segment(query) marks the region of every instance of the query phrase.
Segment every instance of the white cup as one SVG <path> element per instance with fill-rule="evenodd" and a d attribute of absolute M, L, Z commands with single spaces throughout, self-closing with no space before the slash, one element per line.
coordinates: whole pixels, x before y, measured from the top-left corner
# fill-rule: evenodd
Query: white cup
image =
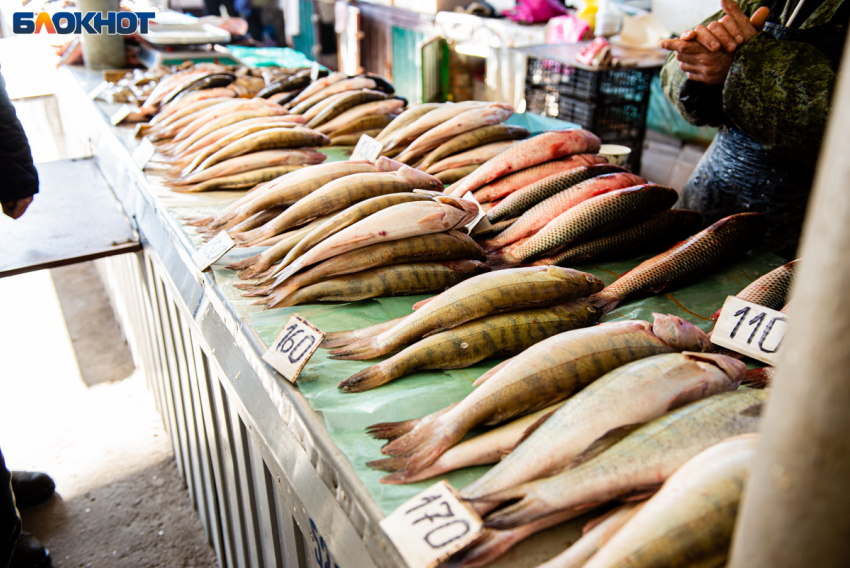
<path fill-rule="evenodd" d="M 612 144 L 602 144 L 598 153 L 598 154 L 606 158 L 610 164 L 622 167 L 627 165 L 631 149 L 625 146 Z"/>

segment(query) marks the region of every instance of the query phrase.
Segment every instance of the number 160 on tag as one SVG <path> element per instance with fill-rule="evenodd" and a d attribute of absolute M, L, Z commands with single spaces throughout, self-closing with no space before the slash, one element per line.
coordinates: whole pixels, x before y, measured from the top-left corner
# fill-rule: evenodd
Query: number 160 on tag
<path fill-rule="evenodd" d="M 316 350 L 326 334 L 315 327 L 297 314 L 293 314 L 262 358 L 289 381 L 295 383 L 297 378 L 304 366 Z"/>

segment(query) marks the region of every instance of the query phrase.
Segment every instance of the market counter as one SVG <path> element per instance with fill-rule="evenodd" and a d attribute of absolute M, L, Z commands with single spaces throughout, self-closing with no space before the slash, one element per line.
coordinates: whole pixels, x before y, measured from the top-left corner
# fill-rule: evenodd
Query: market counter
<path fill-rule="evenodd" d="M 65 109 L 71 108 L 88 134 L 95 160 L 141 236 L 144 252 L 98 261 L 105 281 L 137 364 L 145 374 L 171 438 L 178 465 L 221 566 L 309 566 L 349 568 L 404 566 L 403 561 L 377 524 L 386 514 L 436 480 L 403 486 L 378 484 L 381 473 L 366 468 L 365 462 L 380 456 L 381 442 L 368 438 L 362 430 L 373 423 L 417 417 L 456 401 L 472 390 L 472 381 L 499 361 L 486 361 L 467 369 L 419 373 L 366 393 L 345 395 L 336 389 L 336 383 L 370 363 L 332 360 L 320 349 L 306 366 L 296 386 L 289 384 L 260 358 L 291 314 L 295 311 L 323 330 L 333 331 L 364 326 L 407 314 L 418 297 L 385 298 L 340 305 L 311 305 L 264 311 L 237 294 L 235 273 L 219 268 L 257 250 L 234 249 L 209 271 L 201 273 L 190 259 L 201 241 L 183 220 L 213 213 L 243 193 L 175 194 L 162 186 L 155 171 L 141 172 L 131 157 L 138 144 L 129 127 L 113 127 L 107 118 L 120 106 L 91 102 L 85 94 L 101 82 L 98 74 L 75 68 L 62 71 L 69 85 L 62 90 Z M 728 294 L 735 294 L 755 278 L 782 263 L 771 255 L 752 255 L 674 293 L 624 305 L 605 319 L 650 318 L 652 311 L 677 314 L 707 329 L 714 323 L 708 319 Z M 533 536 L 490 566 L 534 567 L 558 553 L 580 536 L 580 520 Z M 643 258 L 583 268 L 610 283 Z M 479 467 L 450 474 L 447 478 L 459 488 L 477 478 L 487 468 Z"/>

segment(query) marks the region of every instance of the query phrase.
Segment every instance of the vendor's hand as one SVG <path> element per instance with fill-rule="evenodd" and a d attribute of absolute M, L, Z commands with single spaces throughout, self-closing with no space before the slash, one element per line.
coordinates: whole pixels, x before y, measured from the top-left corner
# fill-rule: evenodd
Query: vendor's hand
<path fill-rule="evenodd" d="M 712 22 L 707 26 L 701 25 L 693 30 L 687 30 L 680 38 L 687 41 L 695 40 L 712 52 L 718 50 L 723 46 L 727 52 L 733 52 L 740 45 L 744 44 L 757 34 L 763 27 L 769 14 L 769 8 L 761 7 L 749 19 L 734 0 L 721 0 L 721 6 L 726 15 L 718 21 Z"/>
<path fill-rule="evenodd" d="M 22 216 L 33 200 L 33 196 L 30 196 L 16 201 L 8 202 L 2 204 L 3 211 L 5 214 L 13 219 L 17 219 Z"/>

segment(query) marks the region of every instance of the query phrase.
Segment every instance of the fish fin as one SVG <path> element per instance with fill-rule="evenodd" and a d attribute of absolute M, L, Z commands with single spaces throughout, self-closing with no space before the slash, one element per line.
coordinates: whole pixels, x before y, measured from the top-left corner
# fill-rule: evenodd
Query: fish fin
<path fill-rule="evenodd" d="M 259 262 L 260 258 L 260 254 L 258 254 L 243 260 L 233 263 L 226 266 L 227 269 L 237 271 L 242 271 L 252 267 L 255 263 Z"/>
<path fill-rule="evenodd" d="M 483 383 L 490 378 L 500 371 L 511 362 L 512 359 L 506 359 L 506 360 L 492 368 L 482 375 L 477 379 L 473 382 L 473 386 L 478 386 Z"/>
<path fill-rule="evenodd" d="M 668 412 L 692 402 L 699 400 L 705 397 L 708 385 L 704 383 L 699 383 L 681 392 L 668 403 L 667 410 Z"/>
<path fill-rule="evenodd" d="M 443 222 L 445 216 L 444 212 L 440 211 L 425 216 L 418 220 L 417 224 L 421 229 L 439 231 L 447 228 Z"/>
<path fill-rule="evenodd" d="M 620 303 L 621 299 L 614 297 L 609 297 L 602 295 L 605 292 L 604 291 L 594 294 L 587 299 L 586 302 L 602 311 L 602 315 L 606 315 L 615 309 Z"/>
<path fill-rule="evenodd" d="M 457 568 L 479 568 L 487 565 L 503 555 L 526 537 L 521 531 L 505 531 L 485 530 L 484 535 L 457 553 L 453 556 L 451 565 Z"/>
<path fill-rule="evenodd" d="M 319 347 L 325 349 L 332 349 L 345 346 L 355 340 L 350 336 L 355 330 L 350 330 L 346 331 L 334 332 L 327 333 Z"/>
<path fill-rule="evenodd" d="M 554 410 L 542 416 L 532 424 L 525 430 L 520 438 L 517 442 L 514 447 L 518 446 L 524 441 L 546 421 L 556 411 Z"/>
<path fill-rule="evenodd" d="M 659 483 L 639 488 L 619 498 L 625 503 L 638 502 L 647 500 L 655 494 L 661 487 L 663 483 Z"/>
<path fill-rule="evenodd" d="M 446 451 L 463 438 L 463 431 L 449 426 L 438 416 L 420 422 L 411 432 L 391 442 L 382 448 L 382 454 L 407 457 L 407 462 L 403 470 L 399 470 L 406 476 L 412 476 L 422 471 L 435 462 Z"/>
<path fill-rule="evenodd" d="M 417 418 L 409 420 L 397 422 L 378 423 L 366 428 L 367 435 L 377 439 L 394 440 L 412 431 L 424 418 Z"/>
<path fill-rule="evenodd" d="M 753 417 L 757 417 L 761 416 L 763 409 L 764 403 L 757 403 L 741 411 L 739 414 L 743 416 Z"/>
<path fill-rule="evenodd" d="M 599 438 L 595 441 L 572 461 L 569 466 L 571 468 L 591 460 L 618 442 L 644 424 L 631 424 L 620 427 L 611 430 Z"/>
<path fill-rule="evenodd" d="M 764 367 L 762 368 L 752 369 L 747 371 L 743 380 L 742 384 L 750 388 L 758 389 L 762 389 L 769 386 L 775 372 L 775 367 Z"/>
<path fill-rule="evenodd" d="M 375 388 L 393 380 L 395 377 L 388 374 L 383 365 L 379 363 L 366 368 L 340 382 L 338 387 L 341 391 L 349 393 L 362 392 Z"/>
<path fill-rule="evenodd" d="M 742 362 L 733 358 L 718 354 L 688 352 L 682 353 L 691 360 L 715 365 L 725 372 L 736 387 L 743 379 L 747 371 L 746 365 Z"/>
<path fill-rule="evenodd" d="M 377 342 L 375 337 L 371 337 L 358 340 L 343 347 L 330 351 L 331 358 L 337 360 L 365 360 L 377 357 L 385 353 L 380 350 L 377 346 Z"/>
<path fill-rule="evenodd" d="M 496 493 L 488 497 L 491 503 L 494 499 L 502 503 L 518 499 L 518 501 L 491 514 L 485 521 L 484 526 L 491 529 L 506 530 L 529 523 L 553 511 L 548 508 L 548 504 L 535 496 L 532 491 L 526 488 L 527 483 L 511 490 Z M 478 500 L 488 500 L 486 495 Z"/>
<path fill-rule="evenodd" d="M 371 461 L 365 464 L 369 467 L 380 471 L 393 472 L 402 468 L 403 468 L 406 463 L 406 458 L 392 457 L 383 459 Z"/>
<path fill-rule="evenodd" d="M 437 296 L 433 296 L 435 297 L 428 298 L 415 303 L 411 308 L 415 311 L 419 309 L 435 298 Z"/>

